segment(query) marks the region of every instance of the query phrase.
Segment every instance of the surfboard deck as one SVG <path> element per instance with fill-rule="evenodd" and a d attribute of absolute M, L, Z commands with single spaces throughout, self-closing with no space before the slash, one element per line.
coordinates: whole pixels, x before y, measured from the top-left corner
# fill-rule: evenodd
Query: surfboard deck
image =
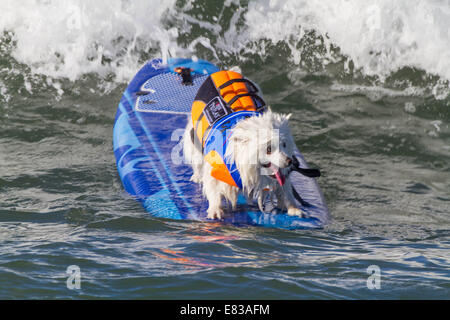
<path fill-rule="evenodd" d="M 202 194 L 201 185 L 189 181 L 193 171 L 190 166 L 183 163 L 181 139 L 190 114 L 191 106 L 197 91 L 208 75 L 220 69 L 205 60 L 171 59 L 165 64 L 159 59 L 148 61 L 130 82 L 121 99 L 116 115 L 113 133 L 114 152 L 119 175 L 126 191 L 137 199 L 150 214 L 156 217 L 187 220 L 208 221 L 206 211 L 209 203 Z M 237 209 L 225 208 L 225 217 L 221 222 L 241 226 L 250 225 L 290 229 L 321 228 L 329 221 L 329 212 L 319 187 L 315 179 L 303 176 L 293 171 L 289 177 L 296 191 L 311 205 L 306 207 L 298 206 L 308 214 L 308 218 L 290 216 L 285 213 L 262 213 L 256 204 L 249 205 L 243 196 L 239 196 Z M 173 70 L 178 67 L 187 67 L 192 69 L 193 85 L 183 85 L 181 76 Z M 302 167 L 308 167 L 304 158 L 297 149 L 295 153 Z"/>

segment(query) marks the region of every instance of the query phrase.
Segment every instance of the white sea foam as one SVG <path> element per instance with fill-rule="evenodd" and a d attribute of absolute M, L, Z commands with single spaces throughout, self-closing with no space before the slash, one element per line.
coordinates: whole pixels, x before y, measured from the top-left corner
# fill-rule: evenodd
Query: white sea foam
<path fill-rule="evenodd" d="M 415 67 L 450 80 L 450 0 L 373 0 L 369 1 L 351 0 L 294 0 L 290 1 L 270 0 L 252 1 L 245 16 L 249 40 L 256 40 L 266 38 L 275 43 L 282 41 L 288 43 L 295 63 L 300 63 L 300 53 L 296 45 L 300 42 L 307 30 L 313 30 L 324 37 L 327 58 L 333 59 L 330 48 L 331 43 L 339 47 L 342 53 L 351 59 L 357 68 L 361 68 L 366 75 L 386 76 L 392 72 L 406 66 Z"/>
<path fill-rule="evenodd" d="M 135 0 L 131 1 L 111 0 L 102 1 L 64 0 L 1 0 L 0 5 L 0 31 L 12 31 L 16 45 L 13 54 L 15 59 L 31 67 L 33 72 L 57 78 L 63 77 L 74 80 L 86 73 L 94 72 L 104 75 L 110 72 L 114 72 L 118 81 L 128 80 L 135 72 L 138 66 L 139 54 L 152 48 L 160 47 L 159 56 L 166 56 L 176 43 L 177 30 L 164 28 L 160 22 L 166 10 L 173 7 L 175 0 Z"/>
<path fill-rule="evenodd" d="M 0 0 L 0 32 L 11 31 L 16 44 L 11 54 L 19 62 L 27 65 L 33 73 L 43 74 L 54 78 L 67 78 L 74 80 L 87 73 L 94 72 L 104 77 L 112 73 L 115 82 L 126 82 L 133 76 L 144 58 L 177 56 L 200 56 L 197 51 L 199 46 L 211 51 L 216 60 L 230 53 L 248 52 L 265 55 L 264 44 L 267 40 L 274 45 L 282 43 L 290 49 L 288 60 L 301 67 L 305 49 L 323 65 L 340 60 L 344 62 L 344 71 L 349 69 L 349 61 L 365 75 L 377 76 L 381 81 L 391 73 L 404 67 L 413 67 L 440 77 L 441 81 L 433 89 L 436 96 L 443 99 L 447 96 L 450 77 L 450 0 L 373 0 L 369 1 L 351 0 L 251 0 L 247 7 L 240 6 L 238 0 L 227 0 L 222 11 L 208 20 L 201 15 L 192 15 L 192 10 L 199 1 L 188 1 L 184 8 L 175 8 L 176 0 L 98 0 L 94 1 L 72 0 Z M 206 32 L 186 43 L 181 36 L 188 34 L 194 25 Z M 223 10 L 229 10 L 232 5 L 237 8 L 226 30 L 223 25 Z M 305 46 L 301 44 L 311 29 L 321 38 Z"/>
<path fill-rule="evenodd" d="M 381 100 L 384 97 L 409 97 L 422 96 L 425 94 L 425 90 L 423 88 L 415 87 L 409 87 L 402 90 L 395 90 L 379 87 L 359 85 L 348 85 L 335 83 L 331 85 L 330 89 L 335 91 L 339 91 L 353 94 L 356 93 L 361 94 L 365 94 L 370 100 L 375 101 Z"/>

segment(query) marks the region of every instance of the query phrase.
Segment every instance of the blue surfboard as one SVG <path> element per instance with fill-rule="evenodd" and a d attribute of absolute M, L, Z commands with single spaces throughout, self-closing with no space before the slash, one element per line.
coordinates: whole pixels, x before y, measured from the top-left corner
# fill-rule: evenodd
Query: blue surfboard
<path fill-rule="evenodd" d="M 183 163 L 181 139 L 190 114 L 191 106 L 198 89 L 209 74 L 220 70 L 208 61 L 176 58 L 164 63 L 159 59 L 148 61 L 130 82 L 120 101 L 115 120 L 113 135 L 114 150 L 118 172 L 121 180 L 126 191 L 140 201 L 145 209 L 155 217 L 204 221 L 208 221 L 206 212 L 208 203 L 202 192 L 200 185 L 190 181 L 192 170 L 190 166 Z M 237 208 L 233 211 L 229 208 L 224 210 L 226 214 L 223 222 L 239 226 L 251 225 L 291 229 L 314 228 L 321 228 L 329 221 L 329 212 L 316 180 L 301 175 L 293 171 L 289 177 L 295 189 L 309 205 L 304 207 L 298 204 L 300 208 L 308 214 L 308 218 L 290 216 L 285 213 L 262 213 L 256 204 L 248 204 L 244 197 L 239 197 Z M 183 85 L 181 76 L 173 69 L 184 67 L 192 69 L 192 85 Z M 297 149 L 295 153 L 302 167 L 308 167 L 304 158 Z"/>

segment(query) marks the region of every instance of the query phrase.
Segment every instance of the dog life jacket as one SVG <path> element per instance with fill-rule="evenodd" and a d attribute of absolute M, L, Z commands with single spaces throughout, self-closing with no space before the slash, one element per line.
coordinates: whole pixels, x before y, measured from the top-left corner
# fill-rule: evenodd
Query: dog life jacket
<path fill-rule="evenodd" d="M 206 79 L 199 89 L 193 103 L 191 114 L 193 125 L 191 136 L 194 144 L 202 151 L 205 160 L 212 166 L 211 175 L 215 178 L 228 184 L 235 187 L 242 188 L 241 178 L 234 162 L 226 161 L 225 154 L 231 130 L 238 122 L 246 118 L 257 115 L 264 111 L 265 103 L 258 93 L 258 89 L 250 80 L 243 78 L 241 74 L 231 71 L 220 71 L 212 74 Z"/>

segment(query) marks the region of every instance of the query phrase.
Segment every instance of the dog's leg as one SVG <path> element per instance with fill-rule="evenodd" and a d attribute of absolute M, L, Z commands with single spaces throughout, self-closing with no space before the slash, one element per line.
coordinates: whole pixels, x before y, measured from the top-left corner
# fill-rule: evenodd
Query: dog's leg
<path fill-rule="evenodd" d="M 295 206 L 295 200 L 294 196 L 292 192 L 292 188 L 293 188 L 291 183 L 288 178 L 282 188 L 284 196 L 284 204 L 287 209 L 287 211 L 288 215 L 295 216 L 305 217 L 307 216 L 305 212 L 299 208 Z"/>
<path fill-rule="evenodd" d="M 190 179 L 192 181 L 196 183 L 201 183 L 202 181 L 201 179 L 203 163 L 203 156 L 201 152 L 195 147 L 194 142 L 191 136 L 192 122 L 189 120 L 183 136 L 183 154 L 185 159 L 187 163 L 191 165 L 193 170 L 193 174 Z"/>
<path fill-rule="evenodd" d="M 237 201 L 239 190 L 239 189 L 226 184 L 223 185 L 224 189 L 224 195 L 228 202 L 231 204 L 232 210 L 236 209 Z"/>
<path fill-rule="evenodd" d="M 203 183 L 203 193 L 206 197 L 208 201 L 209 205 L 207 212 L 209 214 L 206 216 L 210 219 L 222 219 L 224 214 L 223 210 L 221 208 L 223 194 L 221 186 L 221 181 L 217 180 L 210 175 L 212 167 L 209 163 L 205 162 L 202 174 L 201 179 Z"/>
<path fill-rule="evenodd" d="M 249 191 L 251 192 L 245 192 L 243 193 L 246 200 L 247 205 L 253 205 L 254 203 L 254 190 Z"/>
<path fill-rule="evenodd" d="M 284 192 L 282 187 L 278 186 L 275 190 L 275 194 L 277 201 L 277 208 L 281 210 L 285 210 L 287 209 L 285 203 L 284 196 Z"/>
<path fill-rule="evenodd" d="M 207 193 L 207 197 L 209 204 L 209 206 L 207 210 L 207 218 L 212 219 L 219 219 L 219 220 L 223 218 L 224 214 L 223 210 L 220 208 L 222 196 L 219 194 L 215 195 L 211 193 Z"/>
<path fill-rule="evenodd" d="M 202 166 L 201 164 L 192 164 L 193 171 L 193 175 L 191 176 L 190 181 L 192 181 L 196 183 L 200 183 L 202 182 L 201 178 Z"/>
<path fill-rule="evenodd" d="M 206 191 L 205 194 L 207 198 L 209 205 L 208 209 L 207 210 L 207 217 L 210 219 L 219 219 L 219 220 L 223 218 L 224 214 L 223 210 L 220 208 L 222 200 L 222 196 L 220 192 L 215 192 L 216 188 L 213 188 Z M 205 183 L 204 185 L 209 185 L 209 183 Z"/>
<path fill-rule="evenodd" d="M 231 186 L 226 183 L 221 181 L 214 178 L 210 175 L 211 169 L 209 163 L 205 162 L 204 170 L 202 175 L 203 187 L 203 191 L 209 203 L 209 206 L 207 211 L 209 219 L 222 219 L 224 215 L 224 211 L 221 209 L 222 199 L 224 198 L 230 203 L 233 210 L 236 208 L 239 189 L 235 187 Z"/>

